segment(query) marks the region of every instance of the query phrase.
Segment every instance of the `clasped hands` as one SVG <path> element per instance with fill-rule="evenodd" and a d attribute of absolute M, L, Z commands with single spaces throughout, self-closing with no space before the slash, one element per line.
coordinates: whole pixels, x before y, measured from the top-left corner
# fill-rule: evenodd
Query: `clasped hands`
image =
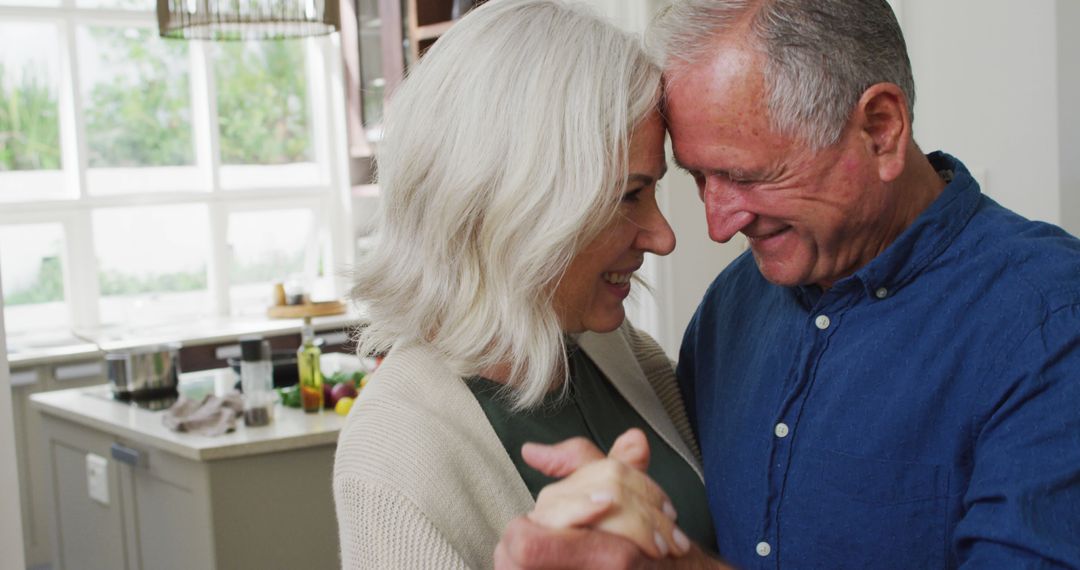
<path fill-rule="evenodd" d="M 522 449 L 523 457 L 528 464 L 549 476 L 563 479 L 542 489 L 533 512 L 516 519 L 508 526 L 495 552 L 495 565 L 499 570 L 553 568 L 589 568 L 714 567 L 711 560 L 693 545 L 677 525 L 677 514 L 665 492 L 646 475 L 650 454 L 647 438 L 641 430 L 631 429 L 618 438 L 607 457 L 587 439 L 575 438 L 553 445 L 527 444 Z"/>

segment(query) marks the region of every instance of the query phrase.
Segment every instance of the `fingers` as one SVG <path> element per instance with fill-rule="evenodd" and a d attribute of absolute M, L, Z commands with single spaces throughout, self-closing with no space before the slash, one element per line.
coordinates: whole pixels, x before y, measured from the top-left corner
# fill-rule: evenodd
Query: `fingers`
<path fill-rule="evenodd" d="M 531 521 L 553 528 L 564 528 L 588 526 L 622 536 L 634 542 L 641 550 L 654 559 L 671 555 L 680 556 L 688 550 L 688 541 L 674 523 L 677 514 L 665 492 L 645 474 L 614 459 L 603 459 L 589 464 L 563 480 L 545 487 L 539 494 L 534 511 L 528 516 Z"/>
<path fill-rule="evenodd" d="M 679 557 L 689 553 L 691 545 L 689 539 L 676 525 L 674 519 L 670 518 L 664 512 L 654 509 L 637 506 L 633 508 L 619 508 L 608 516 L 604 517 L 592 528 L 625 537 L 633 542 L 650 558 L 659 559 L 670 556 Z"/>
<path fill-rule="evenodd" d="M 587 464 L 605 458 L 603 452 L 593 443 L 583 437 L 575 437 L 553 445 L 534 443 L 526 443 L 522 448 L 522 456 L 526 463 L 549 477 L 561 478 L 567 476 Z M 647 439 L 643 431 L 637 428 L 631 428 L 622 434 L 614 443 L 608 456 L 643 472 L 647 469 L 650 456 L 650 451 Z"/>
<path fill-rule="evenodd" d="M 631 428 L 617 438 L 609 452 L 608 457 L 622 462 L 640 471 L 647 471 L 650 459 L 650 450 L 645 433 L 637 428 Z"/>
<path fill-rule="evenodd" d="M 602 492 L 583 493 L 579 492 L 563 492 L 556 483 L 542 489 L 537 499 L 536 508 L 526 516 L 533 522 L 551 528 L 565 528 L 589 526 L 596 522 L 606 513 L 610 511 L 613 505 L 613 497 L 610 493 Z"/>
<path fill-rule="evenodd" d="M 577 437 L 552 445 L 532 443 L 526 443 L 522 448 L 522 456 L 526 463 L 541 472 L 550 477 L 560 478 L 568 476 L 578 469 L 592 462 L 605 458 L 604 453 L 591 442 L 584 438 Z"/>

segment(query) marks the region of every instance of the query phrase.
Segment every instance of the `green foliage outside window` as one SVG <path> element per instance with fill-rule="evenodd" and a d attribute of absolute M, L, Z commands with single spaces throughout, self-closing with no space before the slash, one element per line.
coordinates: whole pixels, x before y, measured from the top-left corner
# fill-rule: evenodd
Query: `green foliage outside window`
<path fill-rule="evenodd" d="M 282 279 L 289 274 L 301 272 L 303 268 L 304 254 L 300 252 L 289 253 L 285 252 L 268 252 L 257 259 L 232 263 L 230 273 L 230 281 L 234 284 L 245 284 L 269 282 Z"/>
<path fill-rule="evenodd" d="M 0 171 L 33 170 L 55 170 L 60 168 L 59 120 L 57 98 L 45 79 L 30 65 L 24 66 L 18 84 L 10 80 L 4 65 L 0 62 Z"/>
<path fill-rule="evenodd" d="M 218 44 L 219 54 L 215 64 L 220 135 L 221 159 L 223 164 L 281 164 L 311 160 L 305 63 L 305 56 L 301 43 L 294 41 L 269 41 L 257 43 L 229 42 Z"/>
<path fill-rule="evenodd" d="M 177 292 L 203 290 L 207 288 L 207 281 L 205 268 L 197 271 L 156 274 L 139 277 L 114 271 L 101 272 L 99 280 L 101 296 L 110 296 L 146 293 Z"/>
<path fill-rule="evenodd" d="M 103 296 L 107 296 L 204 290 L 207 288 L 206 270 L 139 276 L 113 271 L 102 272 L 99 279 L 100 292 Z M 42 259 L 35 281 L 22 288 L 5 293 L 4 298 L 5 305 L 12 306 L 64 301 L 62 266 L 58 257 L 51 256 Z"/>
<path fill-rule="evenodd" d="M 187 48 L 186 42 L 160 40 L 143 30 L 130 38 L 131 30 L 97 27 L 86 30 L 101 53 L 101 69 L 114 70 L 107 79 L 93 84 L 84 101 L 89 167 L 172 166 L 194 164 Z M 216 45 L 220 52 L 215 64 L 221 159 L 224 164 L 282 164 L 312 160 L 304 50 L 296 41 L 250 43 L 232 42 Z M 44 78 L 28 65 L 15 84 L 0 63 L 0 96 L 0 170 L 47 170 L 60 168 L 60 134 L 57 96 Z"/>
<path fill-rule="evenodd" d="M 34 283 L 21 289 L 10 292 L 5 292 L 4 299 L 5 304 L 10 306 L 61 301 L 64 299 L 63 291 L 62 268 L 59 257 L 53 256 L 42 258 L 37 277 Z"/>
<path fill-rule="evenodd" d="M 117 72 L 94 84 L 85 107 L 89 166 L 94 167 L 176 166 L 194 164 L 194 148 L 192 138 L 187 46 L 184 42 L 169 42 L 152 37 L 152 32 L 144 30 L 132 34 L 130 30 L 111 28 L 89 28 L 89 33 L 102 55 L 101 67 Z"/>

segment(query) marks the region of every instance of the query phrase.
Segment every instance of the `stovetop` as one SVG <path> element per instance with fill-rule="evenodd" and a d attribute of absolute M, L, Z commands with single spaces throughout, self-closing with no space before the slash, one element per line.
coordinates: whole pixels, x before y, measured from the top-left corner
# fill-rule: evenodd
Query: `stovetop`
<path fill-rule="evenodd" d="M 109 386 L 100 386 L 96 387 L 88 388 L 84 391 L 87 395 L 101 399 L 129 405 L 150 411 L 159 411 L 167 409 L 173 405 L 178 399 L 178 394 L 156 395 L 152 397 L 144 398 L 119 398 L 115 396 Z"/>

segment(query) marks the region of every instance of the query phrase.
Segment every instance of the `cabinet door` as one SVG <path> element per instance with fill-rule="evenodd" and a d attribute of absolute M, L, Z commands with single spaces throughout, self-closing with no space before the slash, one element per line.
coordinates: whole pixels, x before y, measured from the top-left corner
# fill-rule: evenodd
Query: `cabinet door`
<path fill-rule="evenodd" d="M 89 497 L 86 456 L 89 452 L 108 459 L 111 440 L 103 435 L 91 432 L 62 420 L 47 416 L 44 421 L 49 461 L 53 503 L 54 552 L 56 568 L 116 570 L 133 568 L 127 561 L 123 511 L 117 465 L 109 459 L 106 470 L 109 503 L 103 504 Z"/>
<path fill-rule="evenodd" d="M 204 474 L 199 464 L 156 449 L 147 449 L 121 442 L 116 442 L 117 456 L 123 458 L 119 468 L 121 489 L 125 506 L 125 522 L 127 534 L 133 538 L 129 547 L 129 559 L 139 562 L 137 567 L 158 570 L 204 568 L 214 568 L 209 506 Z"/>
<path fill-rule="evenodd" d="M 36 379 L 32 383 L 13 387 L 12 396 L 16 444 L 16 456 L 19 478 L 26 563 L 28 567 L 48 566 L 52 561 L 53 554 L 50 542 L 51 528 L 49 522 L 49 498 L 52 492 L 47 483 L 49 451 L 41 445 L 43 439 L 42 416 L 33 410 L 29 399 L 32 394 L 48 390 L 79 387 L 105 383 L 106 379 L 102 377 L 79 378 L 61 381 L 51 377 L 52 370 L 60 367 L 42 366 L 38 368 L 26 368 L 13 372 Z M 78 362 L 77 367 L 91 362 Z"/>
<path fill-rule="evenodd" d="M 337 528 L 331 483 L 336 445 L 321 445 L 272 453 L 264 453 L 207 462 L 213 509 L 213 521 L 217 565 L 221 569 L 272 568 L 307 569 L 336 568 L 340 566 Z M 292 410 L 282 410 L 286 413 L 299 413 Z"/>

